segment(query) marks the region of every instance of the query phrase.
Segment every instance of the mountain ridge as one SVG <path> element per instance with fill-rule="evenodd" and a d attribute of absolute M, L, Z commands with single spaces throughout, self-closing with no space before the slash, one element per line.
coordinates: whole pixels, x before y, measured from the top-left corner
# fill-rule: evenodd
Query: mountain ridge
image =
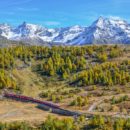
<path fill-rule="evenodd" d="M 18 41 L 23 41 L 29 43 L 27 44 L 31 44 L 44 45 L 44 43 L 53 43 L 53 45 L 76 45 L 95 44 L 130 44 L 130 25 L 127 21 L 119 19 L 109 18 L 100 17 L 95 21 L 90 25 L 91 26 L 85 27 L 78 25 L 73 26 L 69 27 L 59 28 L 52 28 L 52 29 L 41 26 L 40 25 L 32 24 L 24 22 L 20 25 L 16 27 L 13 27 L 8 24 L 0 24 L 0 36 L 5 38 L 9 40 Z"/>

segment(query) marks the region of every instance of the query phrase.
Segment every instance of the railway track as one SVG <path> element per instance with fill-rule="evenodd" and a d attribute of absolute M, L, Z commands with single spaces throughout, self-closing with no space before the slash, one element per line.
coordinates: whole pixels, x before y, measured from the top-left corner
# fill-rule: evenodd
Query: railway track
<path fill-rule="evenodd" d="M 51 103 L 46 101 L 42 101 L 37 99 L 35 99 L 31 97 L 21 95 L 9 93 L 5 93 L 1 95 L 1 96 L 3 100 L 3 97 L 15 100 L 18 100 L 24 102 L 30 102 L 38 104 L 38 106 L 37 107 L 43 110 L 46 110 L 51 112 L 53 113 L 69 116 L 76 116 L 85 115 L 86 118 L 91 118 L 95 115 L 101 114 L 101 115 L 105 116 L 109 116 L 115 118 L 130 118 L 130 116 L 126 115 L 122 115 L 119 113 L 116 114 L 112 116 L 113 115 L 108 115 L 101 113 L 97 113 L 97 114 L 93 112 L 94 108 L 100 103 L 103 101 L 101 99 L 100 101 L 95 103 L 90 107 L 86 113 L 79 112 L 77 111 L 73 111 L 61 108 L 61 107 L 56 104 Z M 109 97 L 105 97 L 105 99 L 107 98 Z"/>
<path fill-rule="evenodd" d="M 52 113 L 63 114 L 61 115 L 72 116 L 77 116 L 81 115 L 81 113 L 73 111 L 68 110 L 61 108 L 59 108 L 61 107 L 57 105 L 46 101 L 42 101 L 37 99 L 35 99 L 31 97 L 21 95 L 9 93 L 5 93 L 4 92 L 3 97 L 15 100 L 17 100 L 25 102 L 30 102 L 38 104 L 38 108 L 45 110 L 51 111 Z"/>

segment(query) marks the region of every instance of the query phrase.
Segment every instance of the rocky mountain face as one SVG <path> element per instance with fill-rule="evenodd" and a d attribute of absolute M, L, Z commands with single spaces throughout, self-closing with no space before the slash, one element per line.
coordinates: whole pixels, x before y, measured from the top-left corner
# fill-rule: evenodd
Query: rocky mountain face
<path fill-rule="evenodd" d="M 30 24 L 29 24 L 25 22 L 17 27 L 11 27 L 10 25 L 6 24 L 0 24 L 0 36 L 1 38 L 5 38 L 9 40 L 18 41 L 23 41 L 28 43 L 29 44 L 33 44 L 44 45 L 45 43 L 47 44 L 66 45 L 76 45 L 95 44 L 130 44 L 130 23 L 129 25 L 126 21 L 119 19 L 113 19 L 100 17 L 88 27 L 83 27 L 78 25 L 70 27 L 62 28 L 49 29 L 38 25 Z"/>

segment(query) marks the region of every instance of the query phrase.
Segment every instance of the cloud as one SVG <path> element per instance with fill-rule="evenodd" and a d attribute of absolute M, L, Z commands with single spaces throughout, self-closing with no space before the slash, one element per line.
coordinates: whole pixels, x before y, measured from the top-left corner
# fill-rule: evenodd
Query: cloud
<path fill-rule="evenodd" d="M 15 10 L 24 11 L 26 12 L 27 11 L 38 11 L 40 9 L 36 8 L 24 8 L 20 7 Z"/>
<path fill-rule="evenodd" d="M 116 20 L 118 20 L 123 19 L 121 17 L 117 16 L 108 16 L 108 18 Z"/>
<path fill-rule="evenodd" d="M 7 6 L 16 6 L 29 3 L 33 0 L 16 0 L 18 1 L 9 2 L 11 3 L 7 4 Z"/>
<path fill-rule="evenodd" d="M 127 22 L 130 22 L 130 18 L 129 17 L 125 17 L 121 16 L 123 17 L 115 16 L 110 16 L 110 15 L 107 17 L 115 20 L 123 20 Z"/>
<path fill-rule="evenodd" d="M 0 14 L 5 15 L 14 15 L 16 13 L 14 12 L 0 12 Z"/>
<path fill-rule="evenodd" d="M 18 0 L 15 2 L 11 4 L 16 5 L 18 5 L 21 4 L 19 5 L 24 4 L 31 2 L 33 0 L 26 0 L 18 1 Z"/>
<path fill-rule="evenodd" d="M 128 0 L 113 0 L 112 2 L 116 4 L 130 4 L 130 1 Z"/>
<path fill-rule="evenodd" d="M 56 26 L 62 24 L 60 22 L 56 21 L 46 21 L 42 24 L 44 24 L 48 26 Z"/>
<path fill-rule="evenodd" d="M 101 15 L 104 17 L 109 18 L 115 20 L 126 20 L 126 21 L 130 19 L 122 16 L 109 15 Z"/>

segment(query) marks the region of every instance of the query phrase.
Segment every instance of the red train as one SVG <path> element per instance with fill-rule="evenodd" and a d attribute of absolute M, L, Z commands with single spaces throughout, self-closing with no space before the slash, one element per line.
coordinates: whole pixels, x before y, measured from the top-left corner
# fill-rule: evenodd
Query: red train
<path fill-rule="evenodd" d="M 31 97 L 20 95 L 13 94 L 9 93 L 4 93 L 4 97 L 16 99 L 24 101 L 27 101 L 40 104 L 42 105 L 42 104 L 47 106 L 51 108 L 55 108 L 57 109 L 61 108 L 57 105 L 47 102 L 38 100 Z"/>

